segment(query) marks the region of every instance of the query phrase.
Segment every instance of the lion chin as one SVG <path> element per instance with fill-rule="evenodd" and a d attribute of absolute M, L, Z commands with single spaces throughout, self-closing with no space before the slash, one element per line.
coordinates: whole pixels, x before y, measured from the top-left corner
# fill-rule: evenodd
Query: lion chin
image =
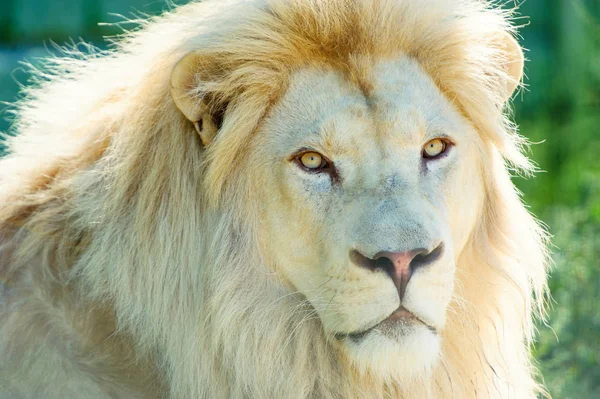
<path fill-rule="evenodd" d="M 427 325 L 402 306 L 386 319 L 363 331 L 346 334 L 337 334 L 336 337 L 343 352 L 357 369 L 364 374 L 373 373 L 385 380 L 409 380 L 417 376 L 429 373 L 440 357 L 440 337 L 435 328 Z"/>
<path fill-rule="evenodd" d="M 177 7 L 121 37 L 107 50 L 81 54 L 71 47 L 38 71 L 14 110 L 13 133 L 5 135 L 9 154 L 0 161 L 0 399 L 221 399 L 286 398 L 313 399 L 536 398 L 541 391 L 531 359 L 535 314 L 542 309 L 546 291 L 546 235 L 521 201 L 508 169 L 532 170 L 522 148 L 523 141 L 504 111 L 522 79 L 524 58 L 507 10 L 494 0 L 204 0 Z"/>

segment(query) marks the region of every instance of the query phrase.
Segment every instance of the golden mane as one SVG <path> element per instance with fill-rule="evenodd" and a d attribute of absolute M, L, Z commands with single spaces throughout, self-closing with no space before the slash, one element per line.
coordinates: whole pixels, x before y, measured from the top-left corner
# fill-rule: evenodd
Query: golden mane
<path fill-rule="evenodd" d="M 535 397 L 542 389 L 535 381 L 529 350 L 533 333 L 532 317 L 542 306 L 546 285 L 545 234 L 522 204 L 508 174 L 505 160 L 524 170 L 530 170 L 515 128 L 505 116 L 501 85 L 508 78 L 503 67 L 506 55 L 497 39 L 499 31 L 514 33 L 509 14 L 483 1 L 357 0 L 226 0 L 188 4 L 146 22 L 107 51 L 50 60 L 16 108 L 15 136 L 7 139 L 9 154 L 0 161 L 0 270 L 8 297 L 21 301 L 36 293 L 17 316 L 0 309 L 0 351 L 11 354 L 0 368 L 0 384 L 13 373 L 27 374 L 33 358 L 43 345 L 63 345 L 77 335 L 76 355 L 92 359 L 85 366 L 115 394 L 134 397 L 114 370 L 122 370 L 142 388 L 148 375 L 155 379 L 152 388 L 172 398 L 285 397 L 404 397 Z M 442 361 L 429 380 L 416 379 L 404 387 L 346 371 L 337 363 L 316 319 L 310 318 L 310 306 L 298 295 L 287 292 L 276 279 L 268 279 L 254 236 L 255 223 L 244 202 L 249 172 L 235 168 L 249 138 L 284 91 L 291 73 L 305 65 L 325 65 L 338 69 L 368 92 L 362 75 L 369 66 L 365 59 L 382 59 L 405 53 L 416 59 L 487 141 L 485 209 L 458 263 L 457 287 L 443 338 Z M 199 101 L 209 99 L 212 108 L 228 104 L 224 123 L 213 144 L 204 151 L 192 125 L 178 111 L 170 95 L 170 75 L 178 60 L 193 51 L 204 61 L 193 87 Z M 94 320 L 106 320 L 111 327 L 98 338 L 90 332 Z M 102 357 L 99 348 L 129 362 L 118 365 Z M 90 322 L 78 321 L 83 308 Z M 33 330 L 26 336 L 20 335 L 25 327 Z M 117 346 L 127 353 L 119 356 Z"/>

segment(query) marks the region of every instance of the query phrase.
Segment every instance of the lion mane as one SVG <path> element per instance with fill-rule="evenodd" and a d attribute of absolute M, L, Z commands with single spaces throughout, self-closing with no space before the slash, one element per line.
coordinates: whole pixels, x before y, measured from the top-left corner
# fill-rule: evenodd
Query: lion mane
<path fill-rule="evenodd" d="M 542 391 L 530 356 L 534 316 L 543 310 L 546 287 L 546 241 L 544 231 L 524 207 L 510 179 L 509 170 L 533 170 L 522 150 L 523 141 L 507 118 L 499 81 L 506 77 L 504 52 L 497 33 L 514 33 L 510 13 L 478 0 L 371 0 L 226 0 L 187 4 L 148 21 L 114 42 L 109 51 L 72 49 L 34 73 L 35 81 L 15 108 L 14 135 L 6 138 L 8 153 L 0 162 L 0 354 L 0 396 L 9 398 L 117 397 L 222 398 L 316 398 L 535 397 Z M 488 150 L 484 157 L 485 206 L 463 252 L 458 256 L 455 293 L 449 309 L 439 364 L 428 374 L 399 383 L 358 372 L 337 359 L 309 305 L 301 295 L 287 290 L 266 266 L 255 239 L 255 216 L 243 205 L 252 171 L 236 167 L 249 138 L 284 91 L 291 72 L 309 63 L 338 66 L 350 76 L 360 75 L 368 65 L 351 61 L 353 53 L 381 59 L 402 53 L 414 58 L 484 138 Z M 176 107 L 170 92 L 172 70 L 180 59 L 192 51 L 202 63 L 195 78 L 194 92 L 213 110 L 226 109 L 222 125 L 214 141 L 205 148 L 191 124 Z"/>

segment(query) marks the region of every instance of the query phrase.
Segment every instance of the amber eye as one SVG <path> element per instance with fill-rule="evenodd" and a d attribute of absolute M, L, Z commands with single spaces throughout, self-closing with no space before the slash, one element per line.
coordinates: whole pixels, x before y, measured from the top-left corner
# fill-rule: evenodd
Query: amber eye
<path fill-rule="evenodd" d="M 299 157 L 299 162 L 306 168 L 312 170 L 317 170 L 322 168 L 327 165 L 324 160 L 323 156 L 318 153 L 314 152 L 306 152 Z"/>
<path fill-rule="evenodd" d="M 441 139 L 437 138 L 426 143 L 423 149 L 423 158 L 434 158 L 440 155 L 445 152 L 448 146 L 447 142 Z"/>

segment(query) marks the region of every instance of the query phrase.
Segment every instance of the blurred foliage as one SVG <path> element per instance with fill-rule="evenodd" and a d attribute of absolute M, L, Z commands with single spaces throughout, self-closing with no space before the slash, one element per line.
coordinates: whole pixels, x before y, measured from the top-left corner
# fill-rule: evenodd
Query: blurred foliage
<path fill-rule="evenodd" d="M 539 329 L 539 340 L 534 352 L 545 378 L 546 385 L 555 398 L 572 399 L 600 397 L 600 312 L 598 306 L 598 295 L 600 291 L 600 282 L 597 269 L 600 256 L 600 224 L 590 219 L 590 209 L 584 206 L 575 208 L 560 206 L 553 209 L 550 221 L 556 247 L 554 258 L 556 265 L 550 284 L 554 305 L 549 322 L 550 328 L 542 325 Z"/>
<path fill-rule="evenodd" d="M 539 322 L 539 340 L 534 351 L 549 391 L 553 397 L 564 399 L 600 398 L 600 278 L 598 274 L 600 267 L 600 0 L 528 0 L 520 4 L 519 14 L 530 18 L 519 18 L 514 22 L 524 25 L 520 31 L 528 62 L 526 66 L 527 86 L 514 101 L 515 119 L 521 126 L 521 133 L 532 141 L 530 157 L 539 165 L 540 173 L 530 179 L 515 177 L 514 181 L 524 194 L 524 200 L 530 207 L 532 212 L 545 222 L 554 238 L 552 247 L 554 264 L 550 286 L 553 299 L 546 324 Z M 26 82 L 27 74 L 18 68 L 17 60 L 25 58 L 31 61 L 48 51 L 39 45 L 81 37 L 98 45 L 101 37 L 120 32 L 117 26 L 98 26 L 97 21 L 120 22 L 122 18 L 110 16 L 109 11 L 133 17 L 142 13 L 155 14 L 171 6 L 162 0 L 0 0 L 0 101 L 14 101 L 17 89 L 16 81 Z M 8 131 L 7 120 L 0 120 L 0 131 Z M 515 1 L 508 1 L 507 6 L 513 6 Z"/>
<path fill-rule="evenodd" d="M 553 397 L 563 399 L 600 398 L 600 307 L 598 303 L 600 292 L 600 140 L 600 2 L 575 0 L 527 0 L 520 8 L 521 14 L 530 16 L 529 23 L 521 31 L 529 60 L 526 69 L 528 88 L 515 100 L 515 119 L 520 125 L 521 132 L 532 142 L 531 157 L 539 166 L 541 172 L 531 179 L 515 179 L 533 213 L 546 223 L 553 238 L 553 272 L 549 283 L 552 299 L 547 324 L 539 323 L 539 339 L 534 351 L 549 391 Z"/>

